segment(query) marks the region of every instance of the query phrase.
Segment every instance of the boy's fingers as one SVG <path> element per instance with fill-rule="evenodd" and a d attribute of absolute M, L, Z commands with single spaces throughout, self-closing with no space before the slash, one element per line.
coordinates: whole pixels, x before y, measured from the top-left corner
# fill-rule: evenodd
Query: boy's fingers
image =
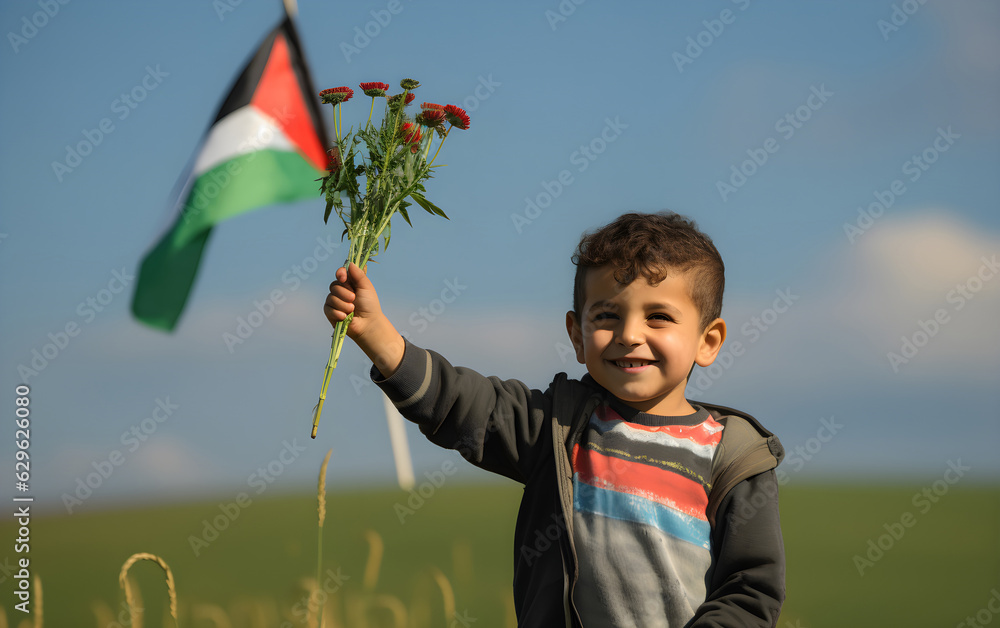
<path fill-rule="evenodd" d="M 357 265 L 352 262 L 349 267 L 348 272 L 351 282 L 357 289 L 373 289 L 374 287 L 370 280 L 367 278 L 366 271 L 362 271 Z"/>
<path fill-rule="evenodd" d="M 325 304 L 326 309 L 336 312 L 340 312 L 347 313 L 353 311 L 354 307 L 353 303 L 351 303 L 331 293 L 327 297 Z"/>
<path fill-rule="evenodd" d="M 351 287 L 340 282 L 332 282 L 329 287 L 329 294 L 340 296 L 343 298 L 353 300 L 355 293 Z"/>

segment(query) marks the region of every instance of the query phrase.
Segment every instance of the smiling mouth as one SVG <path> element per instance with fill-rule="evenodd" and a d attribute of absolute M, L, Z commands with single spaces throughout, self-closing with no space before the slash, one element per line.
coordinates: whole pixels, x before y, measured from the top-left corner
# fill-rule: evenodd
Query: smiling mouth
<path fill-rule="evenodd" d="M 642 367 L 656 363 L 658 361 L 649 360 L 633 359 L 631 360 L 611 360 L 612 363 L 621 368 L 635 368 Z"/>

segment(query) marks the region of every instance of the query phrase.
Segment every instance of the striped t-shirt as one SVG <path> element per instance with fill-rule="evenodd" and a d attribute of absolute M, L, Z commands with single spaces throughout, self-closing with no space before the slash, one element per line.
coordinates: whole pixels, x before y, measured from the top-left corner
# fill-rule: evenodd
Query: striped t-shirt
<path fill-rule="evenodd" d="M 724 428 L 701 406 L 692 415 L 676 417 L 657 416 L 621 407 L 621 414 L 608 405 L 600 405 L 592 415 L 579 443 L 573 447 L 574 522 L 573 533 L 579 561 L 579 578 L 574 591 L 574 602 L 586 626 L 682 627 L 691 617 L 706 596 L 705 576 L 710 564 L 710 526 L 706 517 L 712 460 Z"/>

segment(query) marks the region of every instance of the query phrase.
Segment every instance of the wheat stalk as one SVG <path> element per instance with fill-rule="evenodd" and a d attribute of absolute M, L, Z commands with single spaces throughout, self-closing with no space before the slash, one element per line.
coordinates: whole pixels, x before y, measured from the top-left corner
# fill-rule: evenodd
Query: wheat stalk
<path fill-rule="evenodd" d="M 129 557 L 122 566 L 119 576 L 120 586 L 124 589 L 133 627 L 138 626 L 135 622 L 136 616 L 134 609 L 134 602 L 136 594 L 128 578 L 129 569 L 137 562 L 141 560 L 148 560 L 156 563 L 164 570 L 168 594 L 170 602 L 170 613 L 176 627 L 178 625 L 177 612 L 177 597 L 173 575 L 169 567 L 163 559 L 153 554 L 147 553 L 136 553 Z"/>
<path fill-rule="evenodd" d="M 384 594 L 376 595 L 371 598 L 369 610 L 380 607 L 389 611 L 393 618 L 393 625 L 397 628 L 405 628 L 408 622 L 408 618 L 405 606 L 397 597 Z"/>
<path fill-rule="evenodd" d="M 384 544 L 382 538 L 376 531 L 370 529 L 365 532 L 366 539 L 369 545 L 369 556 L 366 565 L 364 576 L 363 585 L 366 592 L 373 592 L 377 583 L 384 550 Z"/>
<path fill-rule="evenodd" d="M 131 604 L 135 609 L 134 615 L 130 622 L 130 628 L 143 628 L 145 616 L 145 607 L 141 592 L 134 575 L 130 574 L 127 578 L 127 586 L 132 593 L 132 597 Z"/>
<path fill-rule="evenodd" d="M 446 620 L 446 625 L 450 625 L 451 620 L 455 615 L 455 601 L 453 589 L 447 577 L 436 567 L 432 567 L 432 573 L 433 577 L 438 586 L 441 590 Z"/>
<path fill-rule="evenodd" d="M 94 614 L 98 628 L 106 627 L 115 622 L 114 616 L 109 606 L 102 600 L 99 600 L 91 603 L 91 609 Z M 0 626 L 0 628 L 7 628 L 4 626 Z"/>
<path fill-rule="evenodd" d="M 321 466 L 318 483 L 318 517 L 320 530 L 322 530 L 325 521 L 326 513 L 326 478 L 327 468 L 332 452 L 332 447 L 327 453 Z"/>
<path fill-rule="evenodd" d="M 504 602 L 506 623 L 505 621 L 506 628 L 516 628 L 517 626 L 515 603 L 512 589 L 506 587 L 502 595 Z"/>
<path fill-rule="evenodd" d="M 33 628 L 43 628 L 43 596 L 41 580 L 36 573 L 33 578 L 35 598 L 34 624 Z"/>
<path fill-rule="evenodd" d="M 322 606 L 319 602 L 320 584 L 322 577 L 322 561 L 323 553 L 322 549 L 323 531 L 326 515 L 326 476 L 328 464 L 332 453 L 332 447 L 327 453 L 321 466 L 318 481 L 318 532 L 317 555 L 317 567 L 315 584 L 310 593 L 311 602 L 310 608 L 316 607 L 318 628 L 322 628 L 323 622 L 323 613 Z"/>

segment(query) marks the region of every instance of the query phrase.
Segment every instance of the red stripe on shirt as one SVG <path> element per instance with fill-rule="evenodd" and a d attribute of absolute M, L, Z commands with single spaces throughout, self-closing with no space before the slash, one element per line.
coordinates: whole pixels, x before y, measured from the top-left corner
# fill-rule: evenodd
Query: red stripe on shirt
<path fill-rule="evenodd" d="M 684 477 L 677 473 L 653 466 L 604 455 L 589 449 L 581 450 L 580 444 L 574 446 L 572 466 L 578 480 L 595 487 L 638 496 L 664 505 L 685 514 L 705 520 L 708 498 L 704 486 L 698 482 Z"/>

